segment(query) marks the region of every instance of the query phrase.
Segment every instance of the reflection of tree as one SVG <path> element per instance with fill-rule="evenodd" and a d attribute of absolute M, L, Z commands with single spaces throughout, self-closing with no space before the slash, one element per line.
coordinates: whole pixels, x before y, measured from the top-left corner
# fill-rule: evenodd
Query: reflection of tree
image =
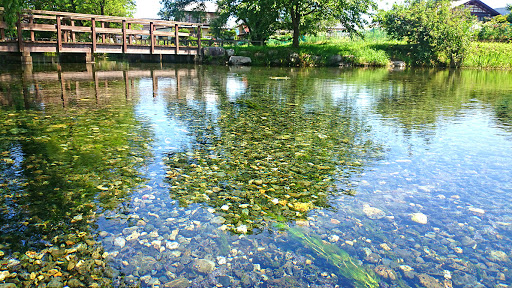
<path fill-rule="evenodd" d="M 228 102 L 224 96 L 219 104 L 220 116 L 194 132 L 198 141 L 193 150 L 171 155 L 169 163 L 169 176 L 172 180 L 171 197 L 178 199 L 184 205 L 195 202 L 204 202 L 213 207 L 227 220 L 227 225 L 235 230 L 242 231 L 262 228 L 269 220 L 286 221 L 305 218 L 309 210 L 320 207 L 329 207 L 329 197 L 334 191 L 334 180 L 351 167 L 362 165 L 353 159 L 356 150 L 355 135 L 361 132 L 361 125 L 353 120 L 350 108 L 333 104 L 332 99 L 315 90 L 315 81 L 298 76 L 286 81 L 270 80 L 263 74 L 263 82 L 249 80 L 249 89 L 235 102 Z M 206 116 L 196 115 L 195 119 Z"/>
<path fill-rule="evenodd" d="M 85 241 L 92 241 L 96 211 L 116 209 L 129 196 L 130 190 L 142 180 L 137 177 L 137 167 L 143 164 L 143 131 L 135 119 L 132 108 L 124 105 L 124 93 L 120 92 L 122 103 L 115 108 L 107 107 L 98 107 L 94 101 L 82 101 L 91 105 L 74 106 L 63 109 L 49 99 L 42 111 L 26 110 L 12 110 L 9 106 L 0 111 L 0 152 L 3 160 L 0 164 L 3 176 L 0 180 L 0 225 L 1 229 L 0 242 L 6 245 L 3 251 L 12 252 L 50 254 L 51 249 L 69 248 Z M 82 269 L 90 269 L 89 279 L 101 265 L 94 261 L 99 258 L 93 255 L 96 248 L 92 242 L 86 242 L 90 246 L 86 251 L 69 249 L 61 253 L 51 253 L 54 262 L 63 261 L 62 267 L 70 273 L 82 273 Z M 26 269 L 37 271 L 46 265 L 46 260 L 42 263 L 23 264 Z M 87 268 L 79 267 L 68 269 L 71 262 L 85 261 Z M 80 258 L 58 258 L 81 252 Z M 14 97 L 23 97 L 22 91 L 12 91 Z M 111 89 L 125 90 L 123 85 L 117 87 L 111 84 Z M 50 86 L 61 86 L 54 83 L 46 83 Z M 95 95 L 92 89 L 87 95 Z M 95 86 L 88 86 L 90 90 Z"/>
<path fill-rule="evenodd" d="M 387 118 L 397 119 L 402 127 L 411 130 L 422 130 L 437 123 L 440 116 L 455 116 L 466 105 L 475 100 L 485 103 L 491 104 L 494 108 L 498 120 L 504 123 L 511 124 L 511 95 L 503 92 L 511 89 L 512 85 L 509 80 L 511 76 L 509 72 L 497 71 L 486 71 L 460 70 L 456 71 L 444 70 L 440 71 L 418 70 L 409 72 L 390 74 L 389 78 L 383 85 L 388 86 L 377 94 L 377 111 Z"/>

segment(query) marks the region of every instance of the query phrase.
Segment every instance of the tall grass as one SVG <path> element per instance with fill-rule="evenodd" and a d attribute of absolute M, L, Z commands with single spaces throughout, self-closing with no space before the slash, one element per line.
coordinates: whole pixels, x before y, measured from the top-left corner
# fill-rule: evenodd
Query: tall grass
<path fill-rule="evenodd" d="M 481 42 L 477 42 L 472 44 L 470 51 L 464 61 L 463 64 L 464 67 L 483 68 L 493 68 L 512 69 L 512 43 L 499 43 L 495 42 L 491 43 Z"/>
<path fill-rule="evenodd" d="M 324 34 L 313 36 L 307 36 L 301 39 L 300 48 L 292 48 L 290 42 L 273 41 L 266 46 L 234 47 L 238 55 L 252 56 L 254 65 L 295 66 L 325 66 L 332 65 L 330 59 L 335 55 L 341 55 L 345 64 L 360 66 L 386 66 L 391 61 L 399 60 L 405 62 L 410 66 L 414 66 L 414 52 L 412 46 L 400 41 L 390 40 L 384 31 L 377 28 L 364 32 L 363 38 L 358 37 L 352 38 L 342 34 L 331 36 Z M 497 69 L 512 69 L 512 43 L 497 43 L 473 42 L 471 48 L 463 63 L 463 67 L 470 68 Z M 291 54 L 297 54 L 299 61 L 289 61 Z"/>

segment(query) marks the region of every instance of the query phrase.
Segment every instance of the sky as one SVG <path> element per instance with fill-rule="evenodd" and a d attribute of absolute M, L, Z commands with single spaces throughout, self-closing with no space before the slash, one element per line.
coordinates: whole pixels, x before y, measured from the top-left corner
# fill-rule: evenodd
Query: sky
<path fill-rule="evenodd" d="M 160 9 L 160 5 L 159 0 L 136 0 L 136 7 L 135 18 L 149 18 L 156 19 L 158 18 L 157 14 Z M 483 2 L 493 8 L 500 8 L 505 7 L 508 2 L 512 4 L 512 0 L 483 0 Z M 401 0 L 389 0 L 381 1 L 377 0 L 379 7 L 385 9 L 390 7 L 392 3 L 397 2 L 401 2 Z"/>

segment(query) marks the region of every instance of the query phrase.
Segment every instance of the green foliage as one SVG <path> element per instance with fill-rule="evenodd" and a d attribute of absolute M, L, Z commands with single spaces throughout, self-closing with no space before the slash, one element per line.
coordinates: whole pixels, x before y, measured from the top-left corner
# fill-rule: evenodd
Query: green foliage
<path fill-rule="evenodd" d="M 400 5 L 395 4 L 391 10 L 387 11 L 380 11 L 376 19 L 391 37 L 398 40 L 404 40 L 411 45 L 414 54 L 415 64 L 430 65 L 428 66 L 449 65 L 459 67 L 462 63 L 467 52 L 474 34 L 472 27 L 474 24 L 474 19 L 466 9 L 452 9 L 449 0 L 436 1 L 434 0 L 425 0 L 417 1 L 409 0 Z"/>
<path fill-rule="evenodd" d="M 78 13 L 128 17 L 132 17 L 136 7 L 135 0 L 87 0 L 83 1 L 71 0 L 0 0 L 0 6 L 4 6 L 4 20 L 12 29 L 17 20 L 17 15 L 24 9 L 45 10 Z"/>
<path fill-rule="evenodd" d="M 206 15 L 205 11 L 206 7 L 205 2 L 209 1 L 207 0 L 160 0 L 161 8 L 158 14 L 162 19 L 169 20 L 182 21 L 186 15 L 189 15 L 195 19 L 198 23 L 202 23 L 206 21 Z M 194 8 L 192 9 L 187 9 L 190 11 L 185 11 L 186 6 Z"/>
<path fill-rule="evenodd" d="M 467 57 L 465 59 L 463 65 L 465 67 L 492 68 L 499 68 L 512 69 L 512 44 L 508 43 L 493 43 L 477 42 L 472 44 Z"/>
<path fill-rule="evenodd" d="M 3 18 L 3 19 L 7 24 L 9 29 L 7 30 L 9 31 L 13 29 L 18 18 L 18 13 L 22 10 L 25 5 L 25 1 L 23 0 L 0 0 L 0 6 L 4 7 Z"/>
<path fill-rule="evenodd" d="M 299 36 L 306 34 L 314 34 L 330 26 L 341 24 L 349 33 L 357 33 L 359 28 L 367 23 L 362 16 L 377 5 L 373 0 L 252 0 L 221 0 L 217 2 L 219 7 L 219 17 L 213 21 L 214 35 L 220 36 L 220 31 L 230 17 L 236 18 L 250 29 L 250 40 L 265 41 L 278 29 L 287 29 L 293 31 L 293 46 L 297 48 L 299 44 Z M 158 15 L 167 19 L 181 15 L 185 6 L 192 3 L 199 5 L 205 0 L 196 1 L 192 0 L 161 0 L 164 7 Z"/>
<path fill-rule="evenodd" d="M 506 16 L 500 15 L 483 24 L 481 28 L 478 33 L 478 39 L 484 41 L 508 42 L 512 41 L 512 24 L 508 22 Z"/>
<path fill-rule="evenodd" d="M 509 23 L 512 23 L 512 13 L 510 13 L 506 16 L 508 17 L 506 18 Z M 508 4 L 510 5 L 507 5 L 507 10 L 508 8 L 509 12 L 512 12 L 512 4 Z"/>
<path fill-rule="evenodd" d="M 281 0 L 280 3 L 283 8 L 284 22 L 286 29 L 293 30 L 293 47 L 299 47 L 299 36 L 310 33 L 314 34 L 329 26 L 340 24 L 349 32 L 357 34 L 359 28 L 368 23 L 361 17 L 371 9 L 375 9 L 377 4 L 372 0 L 354 0 L 350 1 L 346 0 Z"/>
<path fill-rule="evenodd" d="M 245 47 L 233 47 L 238 55 L 246 55 L 252 57 L 253 65 L 274 66 L 299 66 L 303 67 L 312 66 L 325 66 L 340 65 L 331 62 L 331 58 L 336 55 L 342 56 L 342 62 L 348 65 L 359 66 L 365 66 L 369 65 L 376 66 L 387 66 L 390 60 L 387 52 L 380 48 L 375 48 L 377 42 L 364 41 L 360 40 L 356 41 L 352 41 L 348 38 L 319 42 L 305 42 L 298 48 L 290 47 L 291 44 L 260 47 L 251 46 Z M 297 61 L 290 61 L 290 55 L 297 54 Z"/>
<path fill-rule="evenodd" d="M 280 27 L 279 20 L 281 13 L 279 8 L 279 4 L 277 0 L 260 0 L 256 1 L 250 0 L 221 0 L 217 2 L 218 4 L 220 16 L 213 23 L 215 33 L 213 35 L 220 36 L 219 32 L 226 22 L 229 17 L 233 17 L 249 28 L 249 39 L 256 41 L 265 41 Z"/>

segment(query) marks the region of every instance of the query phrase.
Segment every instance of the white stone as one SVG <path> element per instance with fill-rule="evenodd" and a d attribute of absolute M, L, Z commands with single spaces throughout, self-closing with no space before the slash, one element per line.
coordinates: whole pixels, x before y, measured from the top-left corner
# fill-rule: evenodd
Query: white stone
<path fill-rule="evenodd" d="M 244 234 L 248 232 L 247 226 L 245 225 L 241 225 L 237 227 L 236 230 L 238 233 L 242 233 Z"/>
<path fill-rule="evenodd" d="M 156 241 L 152 241 L 151 244 L 155 249 L 160 250 L 162 242 L 163 241 L 158 240 L 154 240 Z"/>
<path fill-rule="evenodd" d="M 166 242 L 166 247 L 167 249 L 172 250 L 178 249 L 180 244 L 178 242 L 174 242 L 174 241 L 172 242 Z"/>
<path fill-rule="evenodd" d="M 0 271 L 0 281 L 4 281 L 10 274 L 10 272 L 8 271 Z"/>
<path fill-rule="evenodd" d="M 114 245 L 119 247 L 122 248 L 124 247 L 126 243 L 125 239 L 121 237 L 116 237 L 114 241 Z"/>
<path fill-rule="evenodd" d="M 130 241 L 138 239 L 138 238 L 140 235 L 141 234 L 136 231 L 133 232 L 128 236 L 126 238 L 127 241 Z"/>
<path fill-rule="evenodd" d="M 227 263 L 227 259 L 225 257 L 219 256 L 217 258 L 217 262 L 219 265 L 223 265 Z"/>
<path fill-rule="evenodd" d="M 364 212 L 366 216 L 371 219 L 382 219 L 384 216 L 385 218 L 385 212 L 380 209 L 373 207 L 367 204 L 364 204 L 363 207 L 363 214 Z"/>
<path fill-rule="evenodd" d="M 427 224 L 428 220 L 427 216 L 425 214 L 421 213 L 414 213 L 409 216 L 411 216 L 411 220 L 417 223 L 423 224 Z"/>
<path fill-rule="evenodd" d="M 478 208 L 471 207 L 470 206 L 469 211 L 480 214 L 485 214 L 485 210 Z"/>
<path fill-rule="evenodd" d="M 340 238 L 338 235 L 332 235 L 328 237 L 328 240 L 333 243 L 338 242 Z"/>

